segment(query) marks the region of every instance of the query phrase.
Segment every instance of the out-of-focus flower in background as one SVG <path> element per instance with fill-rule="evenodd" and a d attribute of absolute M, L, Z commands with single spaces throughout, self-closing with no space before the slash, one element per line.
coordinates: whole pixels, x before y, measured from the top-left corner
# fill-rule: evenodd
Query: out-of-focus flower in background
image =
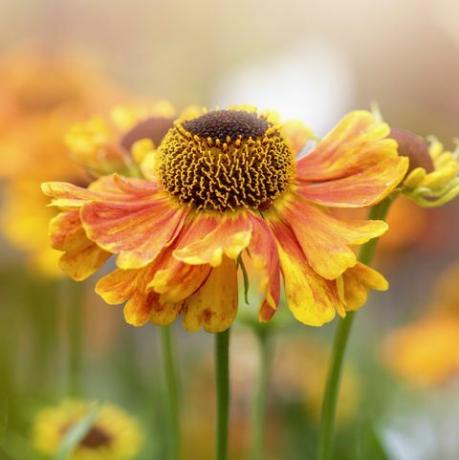
<path fill-rule="evenodd" d="M 422 386 L 435 386 L 445 384 L 459 376 L 459 350 L 457 346 L 459 338 L 459 298 L 457 294 L 457 287 L 459 280 L 459 267 L 455 264 L 441 276 L 437 286 L 434 290 L 435 294 L 428 309 L 415 320 L 389 333 L 384 342 L 382 350 L 382 355 L 385 363 L 394 373 L 409 383 Z"/>
<path fill-rule="evenodd" d="M 121 97 L 121 91 L 89 60 L 80 55 L 73 55 L 70 50 L 47 52 L 40 48 L 30 47 L 17 49 L 2 57 L 0 64 L 0 78 L 2 82 L 2 104 L 9 108 L 0 124 L 0 176 L 4 178 L 4 204 L 1 211 L 1 227 L 9 241 L 26 253 L 30 267 L 43 275 L 53 277 L 62 276 L 57 266 L 58 253 L 50 247 L 46 221 L 56 213 L 47 207 L 40 191 L 40 183 L 52 177 L 56 180 L 65 180 L 81 185 L 89 184 L 89 176 L 70 159 L 63 137 L 71 123 Z"/>
<path fill-rule="evenodd" d="M 131 460 L 137 456 L 143 444 L 143 436 L 141 428 L 137 421 L 120 408 L 108 403 L 104 403 L 98 408 L 96 416 L 89 429 L 71 456 L 71 460 Z M 33 443 L 38 451 L 51 457 L 56 455 L 67 433 L 90 413 L 92 407 L 92 403 L 85 401 L 69 399 L 62 401 L 59 405 L 42 409 L 36 416 L 33 425 Z"/>

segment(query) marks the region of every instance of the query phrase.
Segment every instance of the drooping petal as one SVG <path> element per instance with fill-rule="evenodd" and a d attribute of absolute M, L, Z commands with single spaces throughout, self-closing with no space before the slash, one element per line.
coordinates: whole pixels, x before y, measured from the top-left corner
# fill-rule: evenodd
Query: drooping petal
<path fill-rule="evenodd" d="M 346 310 L 356 310 L 365 304 L 370 290 L 373 289 L 380 291 L 386 291 L 389 286 L 387 281 L 380 273 L 364 264 L 358 262 L 355 266 L 349 269 L 343 274 L 344 294 L 346 306 Z"/>
<path fill-rule="evenodd" d="M 81 224 L 78 210 L 74 210 L 61 213 L 53 218 L 50 224 L 51 242 L 53 248 L 64 252 L 59 261 L 59 266 L 68 276 L 77 281 L 81 281 L 87 278 L 99 269 L 111 255 L 100 248 L 94 243 L 87 238 Z"/>
<path fill-rule="evenodd" d="M 209 332 L 220 332 L 225 330 L 230 327 L 236 317 L 238 301 L 237 271 L 235 262 L 227 257 L 223 257 L 221 263 L 218 267 L 213 268 L 210 275 L 202 287 L 194 295 L 187 299 L 183 307 L 185 328 L 190 331 L 195 331 L 202 327 Z"/>
<path fill-rule="evenodd" d="M 349 246 L 362 244 L 373 238 L 377 237 L 384 233 L 388 227 L 384 221 L 375 221 L 361 220 L 351 221 L 339 220 L 319 209 L 307 203 L 301 197 L 294 196 L 285 202 L 278 212 L 283 222 L 291 228 L 307 259 L 310 266 L 321 276 L 327 279 L 336 279 L 347 269 L 355 265 L 357 261 L 355 253 Z"/>
<path fill-rule="evenodd" d="M 211 268 L 209 265 L 189 265 L 170 257 L 165 266 L 157 271 L 154 276 L 148 287 L 159 293 L 162 301 L 171 302 L 181 302 L 196 292 L 202 285 L 210 274 Z"/>
<path fill-rule="evenodd" d="M 398 156 L 396 141 L 387 137 L 391 130 L 386 124 L 375 121 L 370 112 L 358 111 L 349 114 L 310 152 L 297 163 L 297 171 L 298 193 L 309 200 L 322 205 L 336 207 L 356 207 L 369 206 L 385 198 L 401 181 L 405 175 L 408 168 L 408 159 Z"/>
<path fill-rule="evenodd" d="M 280 270 L 279 259 L 277 251 L 276 242 L 270 228 L 264 220 L 252 214 L 250 216 L 253 228 L 253 235 L 248 250 L 256 268 L 262 272 L 262 277 L 260 285 L 260 290 L 265 296 L 259 308 L 259 317 L 260 321 L 269 321 L 275 313 L 279 302 L 280 294 Z"/>
<path fill-rule="evenodd" d="M 277 240 L 281 268 L 284 280 L 285 292 L 289 308 L 297 320 L 304 324 L 314 326 L 320 326 L 332 320 L 337 312 L 341 315 L 345 314 L 344 305 L 339 294 L 336 280 L 330 281 L 321 277 L 311 268 L 294 235 L 286 225 L 279 221 L 271 224 Z"/>
<path fill-rule="evenodd" d="M 182 241 L 173 254 L 176 259 L 191 265 L 208 264 L 215 267 L 221 264 L 224 255 L 232 259 L 236 259 L 241 252 L 249 245 L 252 233 L 251 223 L 246 213 L 240 213 L 228 216 L 212 214 L 196 217 L 189 227 Z"/>
<path fill-rule="evenodd" d="M 169 324 L 175 320 L 181 308 L 180 304 L 161 301 L 158 294 L 148 289 L 148 285 L 156 269 L 156 264 L 151 264 L 143 269 L 127 270 L 117 269 L 107 275 L 98 282 L 96 286 L 96 293 L 102 297 L 106 303 L 113 305 L 125 303 L 124 314 L 126 322 L 134 326 L 142 326 L 150 321 L 156 324 L 164 325 Z"/>
<path fill-rule="evenodd" d="M 387 138 L 391 131 L 387 124 L 375 121 L 371 113 L 364 111 L 354 111 L 345 116 L 338 124 L 322 141 L 297 163 L 297 172 L 299 179 L 307 181 L 324 181 L 349 176 L 387 158 L 397 157 L 397 143 L 392 139 Z"/>
<path fill-rule="evenodd" d="M 406 173 L 408 165 L 407 158 L 397 157 L 384 159 L 378 163 L 368 167 L 362 171 L 358 171 L 351 175 L 324 182 L 305 182 L 299 181 L 298 186 L 298 193 L 306 199 L 320 205 L 334 207 L 363 207 L 370 206 L 380 201 L 390 194 L 402 180 Z"/>
<path fill-rule="evenodd" d="M 95 201 L 88 203 L 82 208 L 81 215 L 82 222 L 88 237 L 105 250 L 118 255 L 117 262 L 118 267 L 125 269 L 140 268 L 152 262 L 159 254 L 161 250 L 172 242 L 180 230 L 187 213 L 187 208 L 175 206 L 167 196 L 161 193 L 150 196 L 149 200 L 129 201 Z"/>

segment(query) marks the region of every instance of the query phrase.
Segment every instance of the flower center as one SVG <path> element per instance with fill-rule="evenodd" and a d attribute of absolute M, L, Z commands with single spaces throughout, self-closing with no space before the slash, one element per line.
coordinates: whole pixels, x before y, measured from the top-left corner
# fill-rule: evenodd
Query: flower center
<path fill-rule="evenodd" d="M 294 157 L 284 140 L 279 128 L 266 120 L 263 116 L 240 110 L 217 110 L 185 122 L 177 121 L 173 129 L 169 131 L 159 149 L 159 175 L 166 190 L 183 203 L 192 204 L 195 208 L 222 212 L 243 207 L 264 210 L 288 187 L 294 166 Z"/>
<path fill-rule="evenodd" d="M 173 121 L 171 118 L 163 117 L 151 117 L 138 123 L 126 133 L 124 135 L 121 140 L 121 144 L 128 152 L 136 141 L 143 139 L 149 139 L 153 142 L 155 146 L 159 145 L 162 139 L 167 132 L 173 125 Z"/>
<path fill-rule="evenodd" d="M 94 425 L 91 429 L 82 440 L 80 443 L 80 446 L 92 449 L 95 449 L 110 445 L 112 441 L 112 437 L 102 429 Z"/>
<path fill-rule="evenodd" d="M 398 151 L 400 155 L 408 157 L 409 161 L 409 168 L 408 173 L 417 168 L 420 167 L 424 168 L 427 172 L 432 172 L 434 169 L 433 161 L 429 153 L 429 147 L 425 140 L 419 136 L 407 130 L 399 128 L 392 128 L 391 130 L 390 137 L 396 140 L 398 144 Z"/>

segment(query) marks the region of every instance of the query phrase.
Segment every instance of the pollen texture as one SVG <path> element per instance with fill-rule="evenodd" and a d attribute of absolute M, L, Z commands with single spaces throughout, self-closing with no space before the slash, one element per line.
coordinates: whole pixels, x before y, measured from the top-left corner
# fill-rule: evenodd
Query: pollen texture
<path fill-rule="evenodd" d="M 168 132 L 159 149 L 159 175 L 166 190 L 183 203 L 192 205 L 199 210 L 227 211 L 245 207 L 255 209 L 264 210 L 287 188 L 293 172 L 294 156 L 286 144 L 278 128 L 259 115 L 241 110 L 217 110 L 184 122 L 179 122 Z"/>

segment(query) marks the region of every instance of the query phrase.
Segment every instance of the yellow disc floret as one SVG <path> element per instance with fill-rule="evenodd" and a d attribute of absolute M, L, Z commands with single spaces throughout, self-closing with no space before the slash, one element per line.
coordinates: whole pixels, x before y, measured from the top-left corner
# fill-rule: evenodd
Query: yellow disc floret
<path fill-rule="evenodd" d="M 293 172 L 294 156 L 283 138 L 280 127 L 268 120 L 266 116 L 243 110 L 216 110 L 188 120 L 179 119 L 166 136 L 159 149 L 158 174 L 166 190 L 183 203 L 192 204 L 195 208 L 222 212 L 239 208 L 265 209 L 288 188 Z"/>

